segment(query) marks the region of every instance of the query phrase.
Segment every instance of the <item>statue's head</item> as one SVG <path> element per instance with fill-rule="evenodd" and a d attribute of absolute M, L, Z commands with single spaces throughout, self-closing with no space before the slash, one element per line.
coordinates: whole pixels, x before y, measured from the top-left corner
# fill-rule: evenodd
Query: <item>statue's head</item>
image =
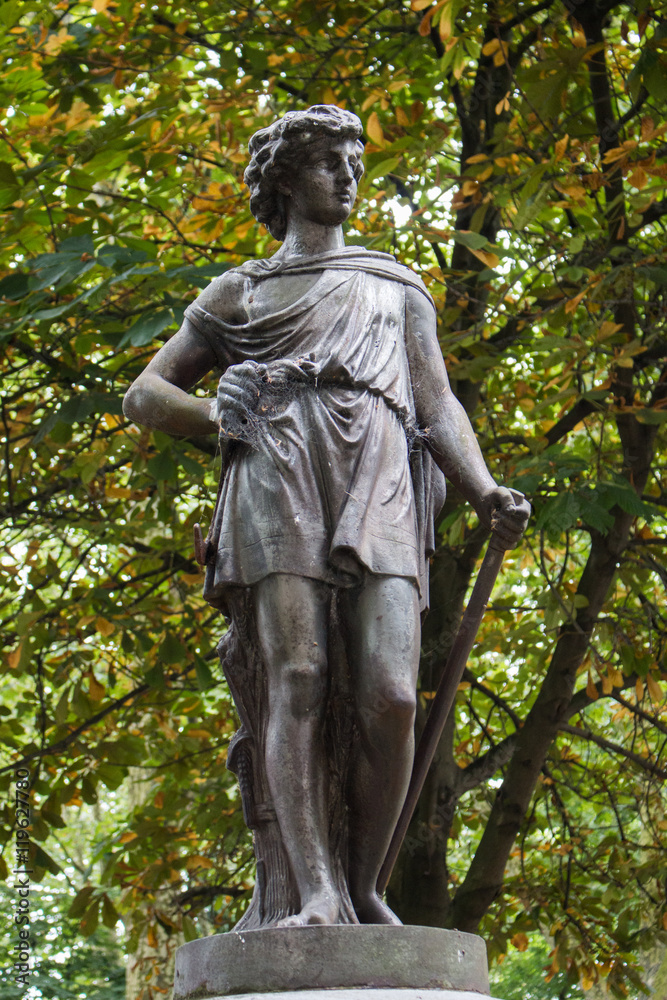
<path fill-rule="evenodd" d="M 360 157 L 363 150 L 361 121 L 355 114 L 332 105 L 316 105 L 304 111 L 289 112 L 271 125 L 256 132 L 249 141 L 250 161 L 243 178 L 250 189 L 250 209 L 255 218 L 266 227 L 274 238 L 282 241 L 285 237 L 287 221 L 284 196 L 280 189 L 288 178 L 293 178 L 301 165 L 315 154 L 322 145 L 333 140 L 355 140 Z M 363 166 L 360 159 L 355 171 L 355 180 L 359 180 L 363 172 Z"/>

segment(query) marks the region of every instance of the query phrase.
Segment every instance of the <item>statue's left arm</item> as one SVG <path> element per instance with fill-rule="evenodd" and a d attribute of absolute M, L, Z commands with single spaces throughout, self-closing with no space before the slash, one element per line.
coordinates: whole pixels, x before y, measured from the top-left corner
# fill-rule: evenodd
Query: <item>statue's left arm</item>
<path fill-rule="evenodd" d="M 475 510 L 483 523 L 492 528 L 504 547 L 513 547 L 521 538 L 530 513 L 530 506 L 521 494 L 497 484 L 489 472 L 467 415 L 451 389 L 437 337 L 435 312 L 429 300 L 415 288 L 406 287 L 406 341 L 418 426 L 424 432 L 429 450 L 440 469 Z"/>

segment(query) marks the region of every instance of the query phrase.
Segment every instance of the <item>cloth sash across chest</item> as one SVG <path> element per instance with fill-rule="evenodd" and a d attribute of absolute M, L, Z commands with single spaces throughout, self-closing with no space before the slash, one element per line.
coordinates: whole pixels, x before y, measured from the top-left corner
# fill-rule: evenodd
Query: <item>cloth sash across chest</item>
<path fill-rule="evenodd" d="M 251 359 L 272 367 L 287 361 L 301 365 L 310 374 L 287 391 L 260 401 L 260 434 L 254 446 L 234 445 L 211 532 L 217 554 L 207 570 L 205 597 L 216 606 L 222 606 L 228 586 L 250 586 L 273 572 L 295 573 L 340 586 L 356 585 L 366 572 L 409 577 L 419 586 L 423 606 L 427 598 L 427 558 L 433 547 L 433 517 L 444 496 L 444 481 L 422 446 L 416 423 L 405 338 L 405 286 L 410 285 L 429 297 L 421 281 L 389 255 L 349 249 L 288 262 L 254 261 L 236 270 L 253 282 L 288 274 L 317 274 L 316 282 L 297 301 L 244 323 L 230 324 L 215 312 L 215 296 L 207 296 L 208 308 L 195 301 L 185 315 L 207 340 L 222 368 Z"/>

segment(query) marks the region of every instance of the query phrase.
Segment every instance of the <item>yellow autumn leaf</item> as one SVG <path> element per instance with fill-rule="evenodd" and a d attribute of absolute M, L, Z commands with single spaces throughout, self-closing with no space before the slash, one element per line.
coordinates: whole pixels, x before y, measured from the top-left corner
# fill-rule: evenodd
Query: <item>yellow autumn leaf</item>
<path fill-rule="evenodd" d="M 495 109 L 495 114 L 498 115 L 505 111 L 510 111 L 509 94 L 509 90 L 504 97 L 496 104 Z"/>
<path fill-rule="evenodd" d="M 469 248 L 471 253 L 488 267 L 493 269 L 497 267 L 499 262 L 499 257 L 495 254 L 491 252 Z"/>
<path fill-rule="evenodd" d="M 120 843 L 123 844 L 127 843 L 137 838 L 138 836 L 135 832 L 131 831 L 127 831 L 122 834 L 119 840 Z"/>
<path fill-rule="evenodd" d="M 57 33 L 51 34 L 44 46 L 44 51 L 49 55 L 54 56 L 58 54 L 67 43 L 69 41 L 74 41 L 74 36 L 68 33 L 67 28 L 61 28 Z"/>
<path fill-rule="evenodd" d="M 567 133 L 562 139 L 558 140 L 555 144 L 555 154 L 554 156 L 555 162 L 558 162 L 563 156 L 566 150 L 569 140 L 569 136 Z"/>
<path fill-rule="evenodd" d="M 111 430 L 117 427 L 121 427 L 124 422 L 124 418 L 117 414 L 105 413 L 102 418 L 106 427 Z"/>
<path fill-rule="evenodd" d="M 595 976 L 589 967 L 585 967 L 581 972 L 581 985 L 583 990 L 587 990 L 591 988 L 595 983 Z"/>
<path fill-rule="evenodd" d="M 190 870 L 198 868 L 204 868 L 209 869 L 214 867 L 213 863 L 208 858 L 198 855 L 190 856 L 186 861 L 186 868 Z"/>
<path fill-rule="evenodd" d="M 597 700 L 598 696 L 597 688 L 594 682 L 591 674 L 589 672 L 588 679 L 586 690 L 587 696 L 593 701 Z"/>
<path fill-rule="evenodd" d="M 518 951 L 522 952 L 527 950 L 529 944 L 529 940 L 526 934 L 520 931 L 511 938 L 511 942 Z"/>
<path fill-rule="evenodd" d="M 376 102 L 381 99 L 382 95 L 379 91 L 372 91 L 364 101 L 361 106 L 361 111 L 364 112 Z"/>
<path fill-rule="evenodd" d="M 635 689 L 637 701 L 641 701 L 644 693 L 644 684 L 641 678 L 637 678 L 635 685 Z"/>
<path fill-rule="evenodd" d="M 425 104 L 420 100 L 415 100 L 411 106 L 411 120 L 414 125 L 421 117 L 425 109 Z"/>
<path fill-rule="evenodd" d="M 207 731 L 203 729 L 190 729 L 185 735 L 189 737 L 204 739 L 211 739 L 211 734 Z"/>
<path fill-rule="evenodd" d="M 466 159 L 466 163 L 471 164 L 475 164 L 483 162 L 489 159 L 488 155 L 483 153 L 478 153 L 471 156 Z"/>
<path fill-rule="evenodd" d="M 412 0 L 411 7 L 411 11 L 417 12 L 423 10 L 427 8 L 431 5 L 431 0 Z"/>
<path fill-rule="evenodd" d="M 439 0 L 436 4 L 427 11 L 420 24 L 418 31 L 422 37 L 426 37 L 430 33 L 432 20 L 437 11 L 446 3 L 450 0 Z"/>
<path fill-rule="evenodd" d="M 639 190 L 643 189 L 646 185 L 648 181 L 648 177 L 646 173 L 642 168 L 638 166 L 630 173 L 629 178 L 630 183 Z"/>
<path fill-rule="evenodd" d="M 662 689 L 650 672 L 646 676 L 646 684 L 649 692 L 654 702 L 660 702 L 663 700 L 664 696 Z"/>
<path fill-rule="evenodd" d="M 566 303 L 564 309 L 565 313 L 569 315 L 575 312 L 578 306 L 586 294 L 586 289 L 575 296 Z"/>
<path fill-rule="evenodd" d="M 499 49 L 501 48 L 501 41 L 497 38 L 493 38 L 483 46 L 482 51 L 483 56 L 489 56 L 495 53 Z"/>
<path fill-rule="evenodd" d="M 600 326 L 599 333 L 600 338 L 605 339 L 622 329 L 623 329 L 623 325 L 609 320 L 604 320 Z"/>
<path fill-rule="evenodd" d="M 95 630 L 104 636 L 110 636 L 115 630 L 115 625 L 102 617 L 98 617 L 95 621 Z"/>
<path fill-rule="evenodd" d="M 441 12 L 438 24 L 439 34 L 442 41 L 446 42 L 451 38 L 453 31 L 453 5 L 451 0 L 448 0 Z"/>
<path fill-rule="evenodd" d="M 396 108 L 396 119 L 398 123 L 401 127 L 409 127 L 410 121 L 404 110 L 400 106 Z"/>
<path fill-rule="evenodd" d="M 649 141 L 654 138 L 657 133 L 655 127 L 653 119 L 647 116 L 642 118 L 641 123 L 641 140 L 645 142 Z"/>
<path fill-rule="evenodd" d="M 478 189 L 479 185 L 476 180 L 467 179 L 463 183 L 461 190 L 464 197 L 472 196 Z"/>
<path fill-rule="evenodd" d="M 22 643 L 20 643 L 15 650 L 12 651 L 8 654 L 7 659 L 9 666 L 12 670 L 17 668 L 21 658 L 22 648 Z"/>
<path fill-rule="evenodd" d="M 638 144 L 637 140 L 625 140 L 620 146 L 614 147 L 606 152 L 603 157 L 603 162 L 608 163 L 613 162 L 622 158 L 631 150 L 635 149 Z"/>
<path fill-rule="evenodd" d="M 94 701 L 100 701 L 103 697 L 105 693 L 105 687 L 91 674 L 89 680 L 88 691 L 90 698 Z"/>
<path fill-rule="evenodd" d="M 373 143 L 380 146 L 384 145 L 385 140 L 384 135 L 378 116 L 376 112 L 372 112 L 367 121 L 366 130 Z"/>

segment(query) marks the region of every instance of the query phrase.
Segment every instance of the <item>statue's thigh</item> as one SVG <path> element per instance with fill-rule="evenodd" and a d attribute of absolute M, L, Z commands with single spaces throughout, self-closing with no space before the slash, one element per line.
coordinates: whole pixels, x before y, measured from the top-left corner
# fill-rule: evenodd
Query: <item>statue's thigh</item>
<path fill-rule="evenodd" d="M 402 701 L 413 698 L 419 662 L 421 631 L 420 624 L 419 597 L 416 585 L 408 578 L 368 574 L 363 585 L 341 594 L 340 604 L 347 656 L 357 697 L 363 701 L 381 698 Z"/>
<path fill-rule="evenodd" d="M 332 589 L 328 585 L 312 579 L 284 573 L 276 573 L 268 576 L 252 587 L 258 632 L 263 659 L 270 673 L 274 667 L 278 669 L 286 663 L 316 663 L 326 661 L 328 615 Z"/>

